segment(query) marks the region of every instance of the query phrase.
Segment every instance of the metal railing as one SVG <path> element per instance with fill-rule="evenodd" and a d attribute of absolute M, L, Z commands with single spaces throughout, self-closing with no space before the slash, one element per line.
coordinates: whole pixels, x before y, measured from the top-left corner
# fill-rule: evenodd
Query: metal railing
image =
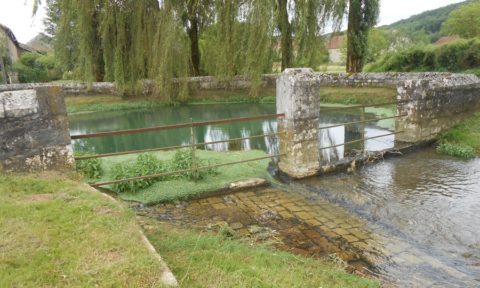
<path fill-rule="evenodd" d="M 365 124 L 367 123 L 379 121 L 383 120 L 394 119 L 400 118 L 408 116 L 408 114 L 404 114 L 386 117 L 374 118 L 369 119 L 365 119 L 365 108 L 370 107 L 377 107 L 393 105 L 397 104 L 406 103 L 410 100 L 404 100 L 400 101 L 375 104 L 365 105 L 355 105 L 343 107 L 327 108 L 320 110 L 324 112 L 338 111 L 362 108 L 361 115 L 361 121 L 356 121 L 346 122 L 338 124 L 320 127 L 319 130 L 331 129 L 336 127 L 349 126 L 357 124 L 362 124 L 361 130 L 365 132 Z M 336 144 L 324 147 L 318 149 L 323 150 L 339 147 L 357 143 L 362 143 L 362 151 L 366 151 L 365 141 L 375 139 L 382 138 L 403 133 L 405 131 L 396 131 L 391 133 L 369 137 L 365 138 L 363 132 L 361 139 L 345 142 L 340 144 Z M 310 141 L 317 141 L 315 140 L 307 140 Z"/>
<path fill-rule="evenodd" d="M 160 174 L 143 175 L 135 177 L 99 182 L 88 183 L 93 187 L 97 187 L 129 182 L 139 180 L 149 179 L 186 173 L 190 172 L 193 173 L 203 170 L 244 163 L 263 160 L 281 156 L 283 154 L 278 154 L 231 162 L 197 167 L 196 158 L 196 148 L 202 146 L 214 144 L 231 142 L 268 137 L 277 136 L 282 133 L 277 132 L 232 139 L 207 142 L 200 143 L 196 143 L 194 131 L 194 127 L 218 124 L 225 124 L 239 122 L 243 122 L 266 119 L 281 118 L 286 115 L 282 114 L 270 114 L 247 117 L 224 119 L 196 122 L 160 126 L 143 128 L 103 132 L 89 134 L 75 135 L 70 136 L 72 140 L 111 136 L 135 134 L 185 128 L 190 128 L 190 136 L 191 134 L 190 144 L 155 148 L 139 150 L 131 150 L 119 152 L 80 156 L 74 158 L 77 161 L 133 154 L 138 154 L 150 152 L 190 148 L 192 153 L 192 166 L 188 169 L 159 173 Z"/>

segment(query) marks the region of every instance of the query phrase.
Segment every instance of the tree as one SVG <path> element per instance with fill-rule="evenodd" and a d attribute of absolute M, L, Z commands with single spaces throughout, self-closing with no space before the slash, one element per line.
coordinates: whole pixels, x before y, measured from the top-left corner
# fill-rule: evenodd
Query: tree
<path fill-rule="evenodd" d="M 368 63 L 377 61 L 380 57 L 383 54 L 389 49 L 390 43 L 388 39 L 387 32 L 384 30 L 375 28 L 369 31 L 368 38 L 368 49 L 367 54 L 365 58 L 365 62 Z"/>
<path fill-rule="evenodd" d="M 469 38 L 480 37 L 480 1 L 474 1 L 473 3 L 467 4 L 460 7 L 453 11 L 448 18 L 442 25 L 442 33 L 449 35 L 458 35 L 464 38 Z"/>
<path fill-rule="evenodd" d="M 349 0 L 348 26 L 347 35 L 348 42 L 347 43 L 347 72 L 352 73 L 357 73 L 362 71 L 367 53 L 368 49 L 368 37 L 369 29 L 373 27 L 377 22 L 379 14 L 379 0 Z"/>
<path fill-rule="evenodd" d="M 0 78 L 2 84 L 7 84 L 8 80 L 7 70 L 6 63 L 5 59 L 8 57 L 8 53 L 6 45 L 6 41 L 7 41 L 1 34 L 0 36 L 0 69 L 1 73 Z"/>
<path fill-rule="evenodd" d="M 197 76 L 201 75 L 201 71 L 200 67 L 201 57 L 199 42 L 203 29 L 213 21 L 214 5 L 214 0 L 179 0 L 174 2 L 174 8 L 178 14 L 186 31 L 190 41 L 190 47 L 191 75 L 193 76 Z"/>
<path fill-rule="evenodd" d="M 312 60 L 318 59 L 318 55 L 311 54 L 319 51 L 318 47 L 322 27 L 323 29 L 328 22 L 334 26 L 339 27 L 345 12 L 346 4 L 346 0 L 276 0 L 276 16 L 277 28 L 280 34 L 280 48 L 282 60 L 282 71 L 287 68 L 296 66 L 299 64 L 305 64 L 305 58 L 310 58 L 309 64 L 316 68 L 318 62 L 313 63 Z"/>
<path fill-rule="evenodd" d="M 43 21 L 43 23 L 45 27 L 45 31 L 48 36 L 52 37 L 56 35 L 57 27 L 60 17 L 61 10 L 59 5 L 58 0 L 46 0 L 46 15 Z"/>

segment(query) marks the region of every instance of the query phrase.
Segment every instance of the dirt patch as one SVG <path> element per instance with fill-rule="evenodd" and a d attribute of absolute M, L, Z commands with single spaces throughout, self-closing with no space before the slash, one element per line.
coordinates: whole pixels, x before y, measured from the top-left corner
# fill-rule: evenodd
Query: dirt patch
<path fill-rule="evenodd" d="M 24 198 L 24 202 L 31 203 L 42 203 L 51 201 L 55 199 L 55 195 L 50 193 L 46 194 L 41 194 L 29 195 L 25 200 Z"/>
<path fill-rule="evenodd" d="M 119 211 L 115 209 L 108 206 L 99 206 L 94 208 L 93 207 L 93 212 L 99 215 L 114 215 L 119 214 Z"/>

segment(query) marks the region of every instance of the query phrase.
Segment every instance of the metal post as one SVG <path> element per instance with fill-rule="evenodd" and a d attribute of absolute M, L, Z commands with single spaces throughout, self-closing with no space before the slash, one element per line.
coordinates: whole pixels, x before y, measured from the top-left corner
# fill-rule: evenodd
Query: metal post
<path fill-rule="evenodd" d="M 365 106 L 362 106 L 361 117 L 361 121 L 362 121 L 360 129 L 361 129 L 360 134 L 361 132 L 361 145 L 362 153 L 364 154 L 366 149 L 365 136 L 366 130 L 365 132 L 366 127 L 365 116 Z"/>
<path fill-rule="evenodd" d="M 196 181 L 198 179 L 198 175 L 196 159 L 196 150 L 194 128 L 193 124 L 193 120 L 191 117 L 191 122 L 192 124 L 190 128 L 191 136 L 191 149 L 192 165 L 191 170 L 193 177 L 193 179 Z"/>

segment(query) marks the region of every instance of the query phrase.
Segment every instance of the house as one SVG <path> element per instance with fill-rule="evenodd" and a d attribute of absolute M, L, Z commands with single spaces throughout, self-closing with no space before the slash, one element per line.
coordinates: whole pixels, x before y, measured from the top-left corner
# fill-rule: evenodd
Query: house
<path fill-rule="evenodd" d="M 327 48 L 329 53 L 329 59 L 330 63 L 338 64 L 342 63 L 342 58 L 343 54 L 342 49 L 344 47 L 344 43 L 346 39 L 347 38 L 343 35 L 332 35 L 329 40 L 327 44 Z"/>
<path fill-rule="evenodd" d="M 11 73 L 7 74 L 5 67 L 5 65 L 16 63 L 23 53 L 30 52 L 35 52 L 35 50 L 19 42 L 18 41 L 12 31 L 7 26 L 0 24 L 0 49 L 4 49 L 4 57 L 0 57 L 0 83 L 13 83 L 17 82 L 15 73 Z M 7 61 L 4 61 L 5 56 Z"/>

